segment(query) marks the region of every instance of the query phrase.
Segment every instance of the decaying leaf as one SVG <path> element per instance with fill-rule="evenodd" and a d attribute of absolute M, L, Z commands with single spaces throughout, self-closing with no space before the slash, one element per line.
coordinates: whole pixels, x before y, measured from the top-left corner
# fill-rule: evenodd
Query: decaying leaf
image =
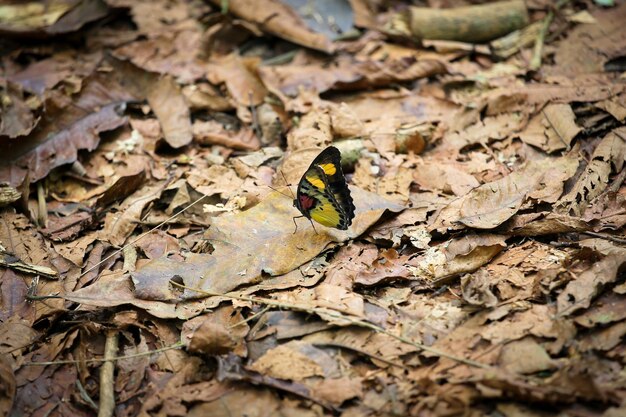
<path fill-rule="evenodd" d="M 540 148 L 549 153 L 559 150 L 565 149 L 569 149 L 574 138 L 582 129 L 575 124 L 575 116 L 569 104 L 551 104 L 542 110 L 541 113 L 534 117 L 524 131 L 520 133 L 520 138 L 527 143 Z"/>
<path fill-rule="evenodd" d="M 353 188 L 352 193 L 356 208 L 356 216 L 350 229 L 346 232 L 321 227 L 317 234 L 310 223 L 300 221 L 296 232 L 293 218 L 298 215 L 291 200 L 278 193 L 272 193 L 253 208 L 237 214 L 217 217 L 213 222 L 205 237 L 216 249 L 211 255 L 197 254 L 192 255 L 182 262 L 164 258 L 153 260 L 133 273 L 139 296 L 143 298 L 153 298 L 152 294 L 168 288 L 170 279 L 178 277 L 189 287 L 220 294 L 242 286 L 260 282 L 263 274 L 278 276 L 291 271 L 318 255 L 324 250 L 336 244 L 358 236 L 379 219 L 386 210 L 398 211 L 402 208 L 376 195 Z M 186 296 L 190 297 L 207 296 L 189 291 Z M 147 289 L 152 287 L 157 292 Z"/>
<path fill-rule="evenodd" d="M 578 216 L 585 209 L 591 200 L 598 196 L 606 188 L 611 172 L 620 172 L 626 164 L 626 128 L 622 127 L 614 130 L 605 136 L 595 149 L 591 160 L 583 173 L 578 179 L 572 190 L 560 199 L 558 205 L 564 207 L 562 208 Z"/>
<path fill-rule="evenodd" d="M 224 354 L 231 351 L 240 356 L 244 356 L 248 353 L 242 339 L 247 335 L 249 328 L 243 321 L 243 316 L 236 310 L 231 307 L 224 306 L 211 313 L 197 317 L 186 322 L 183 330 L 181 336 L 188 345 L 189 351 L 203 354 L 214 355 Z"/>
<path fill-rule="evenodd" d="M 442 230 L 444 225 L 450 228 L 457 228 L 456 221 L 472 228 L 489 229 L 499 226 L 519 211 L 523 204 L 529 200 L 555 202 L 561 195 L 564 182 L 574 175 L 579 162 L 575 158 L 563 157 L 555 160 L 548 159 L 540 161 L 532 161 L 522 168 L 499 180 L 482 185 L 442 210 L 436 222 L 432 227 Z"/>
<path fill-rule="evenodd" d="M 614 282 L 618 277 L 618 272 L 626 262 L 626 251 L 624 251 L 608 256 L 602 260 L 593 264 L 591 267 L 570 281 L 558 298 L 557 301 L 558 312 L 560 316 L 570 315 L 579 310 L 588 307 L 592 301 L 606 285 Z"/>

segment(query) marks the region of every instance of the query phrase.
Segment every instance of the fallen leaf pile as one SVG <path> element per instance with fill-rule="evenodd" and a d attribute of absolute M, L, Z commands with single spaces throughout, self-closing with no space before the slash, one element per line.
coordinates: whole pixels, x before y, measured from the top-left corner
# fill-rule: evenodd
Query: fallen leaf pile
<path fill-rule="evenodd" d="M 0 417 L 37 416 L 330 416 L 613 417 L 626 415 L 626 7 L 624 1 L 506 1 L 502 3 L 424 0 L 429 13 L 404 3 L 360 0 L 325 2 L 264 0 L 56 0 L 36 3 L 8 2 L 0 7 Z M 316 155 L 331 144 L 339 149 L 356 210 L 350 229 L 343 231 L 309 223 L 292 204 L 298 181 Z M 447 24 L 468 17 L 498 23 L 492 28 Z"/>

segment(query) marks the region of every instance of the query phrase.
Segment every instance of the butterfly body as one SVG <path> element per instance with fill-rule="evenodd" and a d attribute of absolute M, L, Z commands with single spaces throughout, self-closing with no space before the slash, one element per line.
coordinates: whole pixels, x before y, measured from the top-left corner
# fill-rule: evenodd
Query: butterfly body
<path fill-rule="evenodd" d="M 338 149 L 332 146 L 325 149 L 316 157 L 302 177 L 298 185 L 297 195 L 293 205 L 307 218 L 328 227 L 335 228 L 346 231 L 351 224 L 354 217 L 355 207 L 341 167 L 341 156 Z"/>

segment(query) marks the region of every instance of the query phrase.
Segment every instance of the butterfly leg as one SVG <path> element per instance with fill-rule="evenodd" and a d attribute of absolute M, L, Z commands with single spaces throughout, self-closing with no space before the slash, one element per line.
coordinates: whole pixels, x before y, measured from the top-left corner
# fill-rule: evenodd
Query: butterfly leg
<path fill-rule="evenodd" d="M 319 234 L 316 229 L 312 220 L 310 219 L 308 220 L 310 221 L 312 228 L 313 226 L 314 231 L 316 235 Z"/>
<path fill-rule="evenodd" d="M 296 221 L 297 218 L 301 218 L 305 216 L 300 215 L 302 216 L 298 216 L 292 217 L 292 221 L 294 222 L 295 228 L 294 232 L 293 233 L 294 235 L 297 231 L 297 227 L 298 228 Z"/>

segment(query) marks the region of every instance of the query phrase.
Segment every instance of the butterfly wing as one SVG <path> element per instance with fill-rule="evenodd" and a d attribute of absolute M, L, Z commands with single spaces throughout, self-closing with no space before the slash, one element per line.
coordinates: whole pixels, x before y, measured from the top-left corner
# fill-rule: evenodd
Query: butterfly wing
<path fill-rule="evenodd" d="M 328 147 L 317 156 L 303 176 L 299 184 L 295 205 L 301 211 L 303 215 L 325 226 L 345 230 L 351 225 L 355 209 L 346 180 L 341 168 L 340 152 L 334 147 Z"/>

